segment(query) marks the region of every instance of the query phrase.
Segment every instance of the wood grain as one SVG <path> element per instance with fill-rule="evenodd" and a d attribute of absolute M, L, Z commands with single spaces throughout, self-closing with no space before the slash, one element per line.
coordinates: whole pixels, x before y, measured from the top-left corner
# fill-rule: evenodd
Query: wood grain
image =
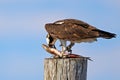
<path fill-rule="evenodd" d="M 50 58 L 46 58 L 44 61 L 44 80 L 86 80 L 87 74 L 87 59 L 85 58 L 66 58 L 58 59 Z"/>

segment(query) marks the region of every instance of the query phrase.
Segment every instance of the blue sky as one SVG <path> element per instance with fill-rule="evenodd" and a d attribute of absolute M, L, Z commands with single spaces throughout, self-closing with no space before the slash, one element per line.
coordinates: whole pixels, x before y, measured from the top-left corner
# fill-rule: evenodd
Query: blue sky
<path fill-rule="evenodd" d="M 73 48 L 73 52 L 76 53 L 86 56 L 90 56 L 94 61 L 93 62 L 89 61 L 88 64 L 88 77 L 87 75 L 88 80 L 120 80 L 120 66 L 119 61 L 120 53 L 120 36 L 119 38 L 120 31 L 119 33 L 120 27 L 120 1 L 118 0 L 99 0 L 101 1 L 94 0 L 90 1 L 84 0 L 0 0 L 0 65 L 1 63 L 0 70 L 0 80 L 43 80 L 43 64 L 44 58 L 50 57 L 51 55 L 44 51 L 42 47 L 41 46 L 43 43 L 46 44 L 46 42 L 45 38 L 47 33 L 44 28 L 45 23 L 53 22 L 60 19 L 71 18 L 82 20 L 100 29 L 116 33 L 118 35 L 117 38 L 109 40 L 102 39 L 98 39 L 98 42 L 97 42 L 90 44 L 86 43 L 76 44 Z"/>

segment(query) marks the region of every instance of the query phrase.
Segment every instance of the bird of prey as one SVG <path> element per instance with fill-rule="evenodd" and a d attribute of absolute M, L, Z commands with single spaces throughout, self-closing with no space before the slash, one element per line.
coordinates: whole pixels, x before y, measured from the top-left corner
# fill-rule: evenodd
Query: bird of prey
<path fill-rule="evenodd" d="M 64 52 L 66 51 L 71 52 L 72 50 L 71 51 L 72 46 L 76 43 L 87 42 L 92 42 L 97 41 L 97 38 L 101 38 L 110 39 L 117 36 L 116 35 L 116 34 L 101 30 L 87 23 L 80 20 L 72 19 L 62 19 L 64 20 L 59 20 L 52 23 L 49 23 L 45 24 L 45 28 L 48 33 L 46 38 L 48 46 L 52 48 L 55 48 L 55 44 L 56 40 L 60 40 L 62 48 L 62 54 L 66 53 Z M 66 42 L 69 41 L 70 41 L 70 43 L 67 47 Z"/>

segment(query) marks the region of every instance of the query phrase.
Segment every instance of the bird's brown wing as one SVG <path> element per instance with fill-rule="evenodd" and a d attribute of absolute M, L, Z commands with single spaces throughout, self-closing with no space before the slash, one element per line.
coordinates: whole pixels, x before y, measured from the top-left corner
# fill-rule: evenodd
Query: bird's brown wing
<path fill-rule="evenodd" d="M 62 24 L 46 24 L 45 27 L 48 33 L 54 37 L 60 39 L 72 41 L 81 40 L 81 39 L 94 38 L 98 37 L 99 35 L 96 31 L 92 31 L 96 29 L 95 27 L 89 25 L 84 23 L 85 24 L 73 23 L 65 23 L 67 24 L 64 23 Z"/>

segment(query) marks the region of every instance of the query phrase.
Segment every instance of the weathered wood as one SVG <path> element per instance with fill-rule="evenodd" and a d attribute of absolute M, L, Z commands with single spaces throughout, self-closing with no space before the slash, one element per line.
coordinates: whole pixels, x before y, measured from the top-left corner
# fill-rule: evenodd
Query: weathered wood
<path fill-rule="evenodd" d="M 86 80 L 87 72 L 87 59 L 85 58 L 70 58 L 58 59 L 50 58 L 46 58 L 44 61 L 44 80 Z"/>

